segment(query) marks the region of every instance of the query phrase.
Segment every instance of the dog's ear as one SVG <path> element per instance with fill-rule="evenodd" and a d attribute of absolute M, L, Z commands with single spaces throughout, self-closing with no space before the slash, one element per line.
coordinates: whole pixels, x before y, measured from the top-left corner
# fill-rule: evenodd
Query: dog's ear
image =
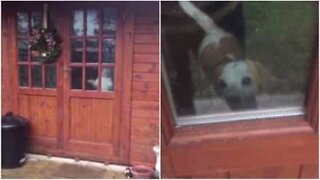
<path fill-rule="evenodd" d="M 248 60 L 246 60 L 247 63 L 255 81 L 257 85 L 257 87 L 259 91 L 263 90 L 267 88 L 267 81 L 270 76 L 270 74 L 266 68 L 260 63 L 256 61 Z"/>

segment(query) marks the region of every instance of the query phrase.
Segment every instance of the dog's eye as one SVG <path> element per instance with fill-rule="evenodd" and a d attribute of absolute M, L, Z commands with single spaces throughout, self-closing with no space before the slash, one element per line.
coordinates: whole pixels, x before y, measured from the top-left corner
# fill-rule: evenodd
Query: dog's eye
<path fill-rule="evenodd" d="M 251 84 L 251 80 L 252 81 L 250 77 L 244 77 L 242 80 L 242 85 L 247 86 Z"/>
<path fill-rule="evenodd" d="M 225 81 L 221 79 L 220 79 L 218 83 L 219 83 L 219 87 L 221 87 L 223 89 L 227 87 L 227 85 Z"/>

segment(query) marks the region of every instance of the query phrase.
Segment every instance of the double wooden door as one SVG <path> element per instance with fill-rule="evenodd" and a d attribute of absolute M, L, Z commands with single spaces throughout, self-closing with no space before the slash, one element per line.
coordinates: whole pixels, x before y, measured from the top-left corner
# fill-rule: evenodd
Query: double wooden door
<path fill-rule="evenodd" d="M 14 111 L 20 115 L 30 120 L 30 148 L 32 152 L 108 162 L 127 163 L 128 159 L 127 141 L 121 141 L 128 130 L 124 127 L 126 123 L 121 119 L 121 112 L 126 99 L 122 98 L 122 93 L 126 90 L 122 90 L 123 78 L 128 72 L 122 71 L 124 62 L 122 58 L 125 48 L 123 43 L 125 22 L 121 3 L 105 3 L 97 5 L 87 3 L 81 4 L 49 4 L 49 28 L 56 29 L 61 41 L 61 52 L 55 63 L 49 64 L 41 63 L 41 59 L 32 55 L 31 51 L 28 47 L 28 43 L 31 37 L 29 32 L 33 29 L 41 27 L 43 20 L 42 3 L 38 3 L 28 9 L 24 9 L 12 11 L 11 16 L 11 46 L 12 62 L 11 60 L 14 100 Z"/>

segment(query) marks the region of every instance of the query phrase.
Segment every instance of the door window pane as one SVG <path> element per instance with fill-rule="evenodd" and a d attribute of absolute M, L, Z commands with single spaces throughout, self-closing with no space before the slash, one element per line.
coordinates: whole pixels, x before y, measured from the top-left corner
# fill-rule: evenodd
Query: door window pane
<path fill-rule="evenodd" d="M 88 62 L 93 63 L 98 62 L 98 51 L 99 53 L 98 48 L 98 39 L 87 39 L 86 44 L 87 42 L 86 47 L 87 45 L 86 50 L 86 62 Z"/>
<path fill-rule="evenodd" d="M 115 34 L 116 28 L 116 11 L 113 9 L 104 9 L 103 12 L 103 34 Z"/>
<path fill-rule="evenodd" d="M 82 89 L 82 67 L 72 67 L 71 70 L 71 88 L 74 89 Z"/>
<path fill-rule="evenodd" d="M 19 66 L 18 71 L 19 71 L 18 75 L 19 81 L 19 86 L 26 87 L 28 86 L 28 66 L 20 65 Z"/>
<path fill-rule="evenodd" d="M 18 40 L 18 57 L 19 59 L 17 60 L 22 61 L 28 61 L 28 41 L 26 40 Z"/>
<path fill-rule="evenodd" d="M 110 38 L 108 39 L 103 39 L 103 57 L 102 62 L 109 63 L 114 63 L 115 59 L 115 40 L 114 38 Z"/>
<path fill-rule="evenodd" d="M 19 36 L 27 36 L 28 34 L 28 25 L 29 27 L 28 14 L 26 13 L 17 13 L 17 31 Z"/>
<path fill-rule="evenodd" d="M 96 67 L 86 67 L 86 90 L 97 90 L 98 88 L 98 68 Z"/>
<path fill-rule="evenodd" d="M 72 52 L 71 53 L 71 61 L 75 63 L 81 63 L 82 61 L 83 46 L 83 42 L 82 40 L 74 39 L 73 39 L 71 43 Z"/>
<path fill-rule="evenodd" d="M 46 65 L 45 68 L 45 87 L 48 88 L 55 88 L 56 86 L 56 65 Z"/>
<path fill-rule="evenodd" d="M 251 119 L 266 117 L 262 114 L 268 112 L 268 116 L 275 116 L 303 114 L 305 96 L 307 88 L 311 64 L 310 60 L 317 33 L 317 3 L 303 2 L 255 2 L 243 1 L 241 2 L 225 2 L 193 3 L 213 19 L 215 12 L 231 3 L 236 4 L 235 8 L 226 16 L 222 16 L 216 23 L 219 29 L 213 27 L 209 32 L 219 32 L 221 39 L 214 41 L 217 36 L 206 35 L 204 30 L 192 19 L 186 15 L 177 3 L 169 3 L 163 2 L 162 17 L 162 42 L 163 66 L 163 76 L 167 85 L 172 107 L 178 118 L 177 123 L 183 124 L 184 120 L 190 120 L 190 124 L 199 122 L 206 118 L 205 122 L 217 122 L 218 118 L 225 119 L 230 115 L 230 120 L 237 119 L 235 115 L 244 114 L 248 115 L 256 113 Z M 235 38 L 237 45 L 233 44 L 229 38 L 231 34 Z"/>
<path fill-rule="evenodd" d="M 42 20 L 43 22 L 42 17 L 42 13 L 40 12 L 32 12 L 31 15 L 31 27 L 37 29 L 41 28 L 42 26 Z"/>
<path fill-rule="evenodd" d="M 42 70 L 41 66 L 36 65 L 32 65 L 34 66 L 31 66 L 31 81 L 32 87 L 42 87 Z"/>
<path fill-rule="evenodd" d="M 84 15 L 83 11 L 74 11 L 73 14 L 73 25 L 72 34 L 75 36 L 82 36 L 83 34 L 83 28 L 84 24 L 83 26 L 84 21 L 83 17 Z"/>
<path fill-rule="evenodd" d="M 101 91 L 104 92 L 113 91 L 114 87 L 114 68 L 112 67 L 102 67 L 101 72 Z"/>
<path fill-rule="evenodd" d="M 88 10 L 87 13 L 87 34 L 86 34 L 87 36 L 98 35 L 99 31 L 99 20 L 100 22 L 98 15 L 98 11 L 96 10 Z"/>

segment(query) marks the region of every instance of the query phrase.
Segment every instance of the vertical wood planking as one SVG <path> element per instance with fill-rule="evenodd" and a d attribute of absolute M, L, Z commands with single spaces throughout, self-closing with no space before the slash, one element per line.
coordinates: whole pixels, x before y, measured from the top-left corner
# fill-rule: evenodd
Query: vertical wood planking
<path fill-rule="evenodd" d="M 138 4 L 135 9 L 135 23 L 134 27 L 135 31 L 134 36 L 133 62 L 132 77 L 133 75 L 132 84 L 132 97 L 131 146 L 130 160 L 132 164 L 153 164 L 155 161 L 155 157 L 152 150 L 153 146 L 159 144 L 159 86 L 159 32 L 158 5 L 157 1 L 146 5 Z M 144 9 L 149 6 L 150 11 Z"/>

